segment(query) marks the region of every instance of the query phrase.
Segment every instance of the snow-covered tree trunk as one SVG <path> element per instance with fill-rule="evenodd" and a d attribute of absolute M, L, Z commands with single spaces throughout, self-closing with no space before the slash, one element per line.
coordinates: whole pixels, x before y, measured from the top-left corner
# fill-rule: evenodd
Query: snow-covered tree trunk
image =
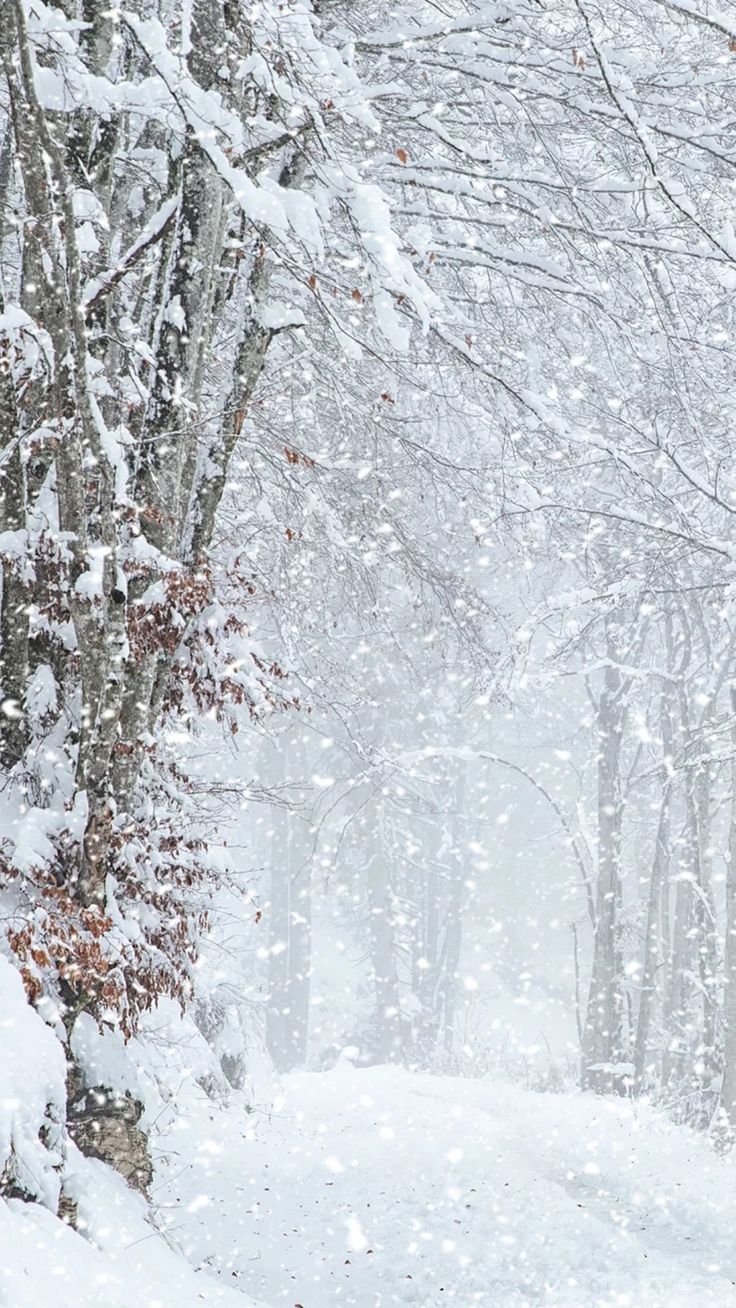
<path fill-rule="evenodd" d="M 730 813 L 726 886 L 724 967 L 723 1022 L 724 1028 L 723 1077 L 720 1100 L 721 1108 L 732 1132 L 736 1132 L 736 688 L 730 687 L 730 710 L 732 718 L 731 739 L 732 757 L 730 771 L 731 804 Z"/>
<path fill-rule="evenodd" d="M 591 980 L 583 1033 L 582 1064 L 582 1082 L 585 1087 L 602 1093 L 623 1092 L 625 1075 L 623 975 L 619 936 L 623 802 L 622 798 L 621 755 L 625 714 L 623 678 L 614 661 L 618 655 L 614 644 L 609 638 L 607 647 L 608 661 L 603 674 L 603 687 L 597 703 L 598 764 L 597 768 L 598 860 L 595 923 Z"/>
<path fill-rule="evenodd" d="M 463 819 L 466 809 L 466 800 L 469 790 L 465 764 L 460 764 L 454 789 L 453 802 L 455 816 L 452 823 L 452 839 L 449 854 L 449 864 L 444 936 L 442 950 L 440 975 L 437 992 L 437 999 L 444 1052 L 447 1057 L 453 1054 L 456 1034 L 456 1012 L 460 982 L 459 971 L 461 960 L 463 936 L 463 923 L 466 897 L 464 855 L 464 828 Z"/>
<path fill-rule="evenodd" d="M 383 1062 L 401 1062 L 404 1050 L 405 1030 L 400 998 L 395 927 L 396 909 L 387 849 L 380 844 L 370 854 L 367 862 L 368 892 L 368 927 L 375 1010 L 373 1060 Z"/>
<path fill-rule="evenodd" d="M 703 1027 L 694 1010 L 696 977 L 701 967 L 702 918 L 698 910 L 701 850 L 697 793 L 698 781 L 693 767 L 687 767 L 681 784 L 683 828 L 678 845 L 678 856 L 672 860 L 671 867 L 675 885 L 670 947 L 667 963 L 662 1078 L 664 1086 L 684 1097 L 686 1090 L 692 1095 L 698 1082 L 694 1067 L 695 1053 L 702 1041 Z M 677 684 L 679 708 L 678 732 L 680 746 L 685 758 L 691 742 L 690 703 L 686 679 L 692 659 L 692 636 L 687 624 L 683 624 L 683 647 Z"/>
<path fill-rule="evenodd" d="M 284 848 L 273 849 L 271 856 L 270 887 L 268 904 L 269 932 L 268 992 L 266 1034 L 268 1048 L 275 1067 L 279 1071 L 288 1070 L 290 1054 L 290 1027 L 288 1005 L 289 968 L 290 906 L 290 873 Z"/>
<path fill-rule="evenodd" d="M 23 704 L 28 681 L 29 664 L 27 611 L 29 594 L 29 585 L 23 574 L 22 549 L 5 551 L 2 555 L 2 596 L 0 612 L 0 682 L 3 698 L 0 722 L 0 758 L 5 769 L 10 770 L 21 760 L 27 741 Z M 9 450 L 8 465 L 0 486 L 0 531 L 11 534 L 19 543 L 23 540 L 26 526 L 24 477 L 19 436 L 19 417 L 12 378 L 12 360 L 8 357 L 11 347 L 8 338 L 0 338 L 0 440 L 3 449 Z"/>
<path fill-rule="evenodd" d="M 306 1064 L 308 1053 L 312 967 L 312 891 L 313 869 L 311 848 L 303 851 L 301 863 L 291 881 L 291 896 L 289 970 L 287 1000 L 291 1022 L 291 1043 L 290 1066 L 301 1067 Z"/>
<path fill-rule="evenodd" d="M 663 902 L 670 889 L 668 873 L 671 850 L 671 775 L 673 752 L 673 735 L 668 688 L 661 693 L 660 714 L 660 729 L 665 774 L 648 895 L 639 1004 L 636 1023 L 634 1065 L 635 1087 L 638 1093 L 644 1092 L 652 1081 L 656 1083 L 656 1060 L 650 1059 L 650 1041 L 657 993 L 663 979 L 662 974 L 666 961 L 667 942 L 663 930 Z"/>
<path fill-rule="evenodd" d="M 271 854 L 269 912 L 269 997 L 267 1011 L 267 1044 L 276 1069 L 282 1072 L 304 1065 L 307 1059 L 311 989 L 312 875 L 314 839 L 308 818 L 308 797 L 304 789 L 308 772 L 307 751 L 299 738 L 282 747 L 280 780 L 287 796 L 286 806 L 275 825 Z"/>
<path fill-rule="evenodd" d="M 267 1043 L 275 1067 L 282 1072 L 304 1065 L 307 1055 L 310 1001 L 311 955 L 311 858 L 300 861 L 290 841 L 286 849 L 274 860 L 271 873 L 270 920 L 269 994 L 267 1016 Z"/>
<path fill-rule="evenodd" d="M 440 918 L 441 904 L 441 881 L 438 869 L 427 859 L 427 865 L 422 870 L 416 892 L 416 916 L 412 938 L 412 990 L 419 1008 L 417 1017 L 415 1038 L 418 1058 L 424 1063 L 431 1060 L 439 1030 L 440 1014 L 437 1001 L 441 966 Z M 437 856 L 441 860 L 442 844 Z"/>

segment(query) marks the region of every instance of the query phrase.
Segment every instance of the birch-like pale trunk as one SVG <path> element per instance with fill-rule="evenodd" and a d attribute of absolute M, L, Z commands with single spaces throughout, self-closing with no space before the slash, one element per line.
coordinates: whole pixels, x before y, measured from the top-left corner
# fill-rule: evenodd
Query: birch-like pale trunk
<path fill-rule="evenodd" d="M 416 891 L 416 918 L 412 935 L 412 989 L 419 1005 L 415 1038 L 418 1059 L 424 1064 L 431 1060 L 439 1029 L 440 1013 L 437 1001 L 441 966 L 440 916 L 442 892 L 442 880 L 438 869 L 429 858 L 421 870 Z M 442 841 L 435 857 L 442 861 Z"/>
<path fill-rule="evenodd" d="M 592 973 L 583 1033 L 582 1056 L 582 1085 L 600 1093 L 622 1093 L 624 1078 L 619 1068 L 625 1062 L 623 1042 L 624 1002 L 622 967 L 620 954 L 618 913 L 621 890 L 622 803 L 621 755 L 625 713 L 622 676 L 615 664 L 616 650 L 609 639 L 607 645 L 608 661 L 603 673 L 603 688 L 597 703 L 597 730 L 599 744 L 597 798 L 598 824 L 598 863 Z"/>
<path fill-rule="evenodd" d="M 650 1038 L 658 990 L 666 960 L 666 942 L 663 936 L 662 922 L 664 897 L 668 892 L 668 873 L 670 858 L 671 822 L 670 818 L 671 796 L 671 782 L 669 774 L 664 782 L 649 889 L 639 1004 L 636 1023 L 634 1062 L 635 1089 L 639 1093 L 644 1092 L 651 1081 L 656 1081 L 656 1061 L 650 1061 Z M 662 693 L 660 718 L 664 768 L 671 769 L 673 744 L 671 711 L 667 688 Z"/>
<path fill-rule="evenodd" d="M 310 1009 L 312 965 L 312 885 L 313 873 L 312 836 L 308 829 L 301 832 L 302 857 L 291 881 L 291 895 L 289 969 L 287 999 L 290 1016 L 290 1067 L 303 1067 L 307 1061 L 309 1043 Z"/>
<path fill-rule="evenodd" d="M 276 818 L 270 860 L 271 866 L 269 907 L 269 994 L 266 1031 L 268 1047 L 276 1069 L 283 1072 L 306 1064 L 308 1050 L 312 961 L 312 887 L 314 839 L 307 815 L 300 809 L 287 806 Z M 288 787 L 303 786 L 309 771 L 304 743 L 299 740 L 281 748 L 281 782 Z"/>
<path fill-rule="evenodd" d="M 730 708 L 732 723 L 730 736 L 732 754 L 730 772 L 731 806 L 728 845 L 728 859 L 726 883 L 723 1013 L 724 1039 L 723 1064 L 723 1076 L 720 1098 L 721 1108 L 732 1131 L 736 1132 L 736 688 L 732 686 L 730 690 Z"/>
<path fill-rule="evenodd" d="M 696 1028 L 694 979 L 701 967 L 702 917 L 697 911 L 701 878 L 701 845 L 698 820 L 697 781 L 693 766 L 685 766 L 681 787 L 682 801 L 683 832 L 678 845 L 679 855 L 671 861 L 675 884 L 675 896 L 671 940 L 667 970 L 666 1000 L 664 1010 L 664 1043 L 662 1073 L 662 1084 L 681 1095 L 686 1087 L 693 1089 L 695 1075 L 691 1065 L 701 1034 Z M 689 764 L 691 734 L 690 707 L 686 677 L 692 658 L 692 636 L 688 622 L 683 618 L 683 648 L 677 681 L 679 718 L 678 733 L 681 744 L 680 756 Z"/>
<path fill-rule="evenodd" d="M 389 861 L 389 844 L 384 840 L 378 839 L 370 852 L 367 862 L 368 894 L 368 923 L 371 969 L 374 989 L 375 1029 L 373 1057 L 378 1062 L 401 1062 L 404 1050 L 404 1026 L 400 998 L 396 945 L 394 892 Z"/>
<path fill-rule="evenodd" d="M 463 935 L 463 919 L 467 896 L 463 855 L 464 845 L 464 832 L 463 821 L 467 788 L 466 767 L 460 764 L 454 790 L 454 802 L 455 814 L 452 825 L 452 846 L 449 859 L 449 881 L 447 893 L 444 934 L 437 991 L 437 1003 L 444 1054 L 447 1058 L 454 1053 L 456 1014 Z"/>

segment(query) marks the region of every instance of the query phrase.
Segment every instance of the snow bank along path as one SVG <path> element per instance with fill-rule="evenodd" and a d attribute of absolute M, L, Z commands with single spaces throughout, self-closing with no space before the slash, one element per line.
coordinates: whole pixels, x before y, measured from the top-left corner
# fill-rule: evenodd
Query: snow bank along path
<path fill-rule="evenodd" d="M 291 1075 L 270 1115 L 218 1110 L 191 1095 L 163 1138 L 165 1159 L 156 1194 L 162 1220 L 189 1259 L 247 1297 L 288 1308 L 379 1308 L 410 1303 L 422 1308 L 529 1308 L 533 1305 L 582 1308 L 736 1308 L 736 1165 L 713 1154 L 703 1140 L 627 1102 L 572 1096 L 535 1095 L 506 1084 L 417 1076 L 392 1068 L 357 1070 L 345 1063 L 329 1073 Z"/>

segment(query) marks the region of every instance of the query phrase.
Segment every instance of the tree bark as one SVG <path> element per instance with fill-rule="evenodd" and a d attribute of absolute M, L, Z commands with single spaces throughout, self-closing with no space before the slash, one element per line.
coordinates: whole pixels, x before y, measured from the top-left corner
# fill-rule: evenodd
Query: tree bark
<path fill-rule="evenodd" d="M 731 811 L 730 818 L 726 897 L 723 1020 L 724 1028 L 724 1066 L 720 1100 L 720 1105 L 731 1131 L 736 1132 L 736 688 L 732 687 L 730 691 L 730 709 L 732 717 L 731 738 Z"/>
<path fill-rule="evenodd" d="M 311 985 L 312 913 L 312 838 L 307 821 L 301 812 L 286 808 L 281 822 L 276 822 L 276 832 L 284 838 L 275 843 L 271 853 L 269 994 L 267 1025 L 267 1043 L 275 1068 L 283 1073 L 306 1064 L 308 1049 Z M 299 744 L 283 750 L 283 781 L 303 785 L 307 767 L 304 749 Z M 302 805 L 306 800 L 301 791 Z"/>
<path fill-rule="evenodd" d="M 378 851 L 372 855 L 368 866 L 369 888 L 368 900 L 370 949 L 375 999 L 375 1025 L 374 1048 L 371 1052 L 375 1061 L 386 1062 L 402 1062 L 404 1048 L 404 1026 L 400 1001 L 394 922 L 394 906 L 390 874 L 386 858 L 386 850 L 379 845 Z"/>
<path fill-rule="evenodd" d="M 604 685 L 598 704 L 598 873 L 592 973 L 583 1036 L 582 1063 L 582 1085 L 599 1093 L 624 1093 L 625 1077 L 621 1069 L 625 1061 L 623 1041 L 624 1002 L 619 941 L 618 911 L 621 889 L 622 796 L 620 766 L 624 718 L 621 675 L 614 663 L 616 652 L 609 640 L 607 649 L 609 661 L 604 671 Z"/>

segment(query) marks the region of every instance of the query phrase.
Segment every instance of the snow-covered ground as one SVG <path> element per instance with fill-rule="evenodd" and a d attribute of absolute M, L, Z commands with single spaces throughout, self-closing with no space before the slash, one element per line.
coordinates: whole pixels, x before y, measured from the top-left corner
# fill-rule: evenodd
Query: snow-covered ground
<path fill-rule="evenodd" d="M 0 1305 L 4 1308 L 204 1308 L 254 1308 L 250 1301 L 202 1273 L 198 1274 L 149 1225 L 142 1202 L 100 1164 L 83 1162 L 88 1200 L 82 1209 L 96 1208 L 89 1230 L 95 1244 L 69 1228 L 46 1208 L 16 1199 L 6 1203 L 0 1200 Z"/>
<path fill-rule="evenodd" d="M 418 1076 L 390 1068 L 357 1070 L 345 1062 L 330 1073 L 290 1075 L 270 1114 L 216 1109 L 191 1093 L 162 1138 L 165 1155 L 155 1197 L 173 1238 L 197 1268 L 220 1273 L 221 1282 L 276 1308 L 330 1308 L 330 1304 L 369 1308 L 397 1305 L 515 1308 L 549 1305 L 565 1308 L 726 1308 L 736 1304 L 736 1167 L 714 1155 L 703 1140 L 627 1103 L 573 1095 L 536 1095 L 503 1083 Z"/>
<path fill-rule="evenodd" d="M 217 1062 L 192 1024 L 181 1023 L 176 1042 L 130 1045 L 125 1058 L 135 1055 L 157 1169 L 150 1208 L 113 1173 L 59 1140 L 65 1066 L 53 1034 L 26 1002 L 17 973 L 0 963 L 0 1018 L 6 1058 L 0 1066 L 0 1157 L 7 1182 L 10 1167 L 20 1190 L 35 1192 L 42 1202 L 0 1201 L 0 1307 L 5 1308 L 203 1308 L 383 1308 L 404 1304 L 422 1308 L 536 1308 L 736 1308 L 736 1160 L 715 1156 L 705 1140 L 632 1103 L 571 1094 L 536 1094 L 505 1082 L 419 1075 L 388 1067 L 356 1069 L 344 1054 L 333 1071 L 290 1075 L 273 1095 L 266 1076 L 243 1092 L 213 1099 L 201 1088 Z M 90 1064 L 100 1070 L 123 1058 L 118 1038 L 90 1033 Z M 65 1192 L 78 1203 L 79 1234 L 54 1216 L 62 1170 Z"/>

